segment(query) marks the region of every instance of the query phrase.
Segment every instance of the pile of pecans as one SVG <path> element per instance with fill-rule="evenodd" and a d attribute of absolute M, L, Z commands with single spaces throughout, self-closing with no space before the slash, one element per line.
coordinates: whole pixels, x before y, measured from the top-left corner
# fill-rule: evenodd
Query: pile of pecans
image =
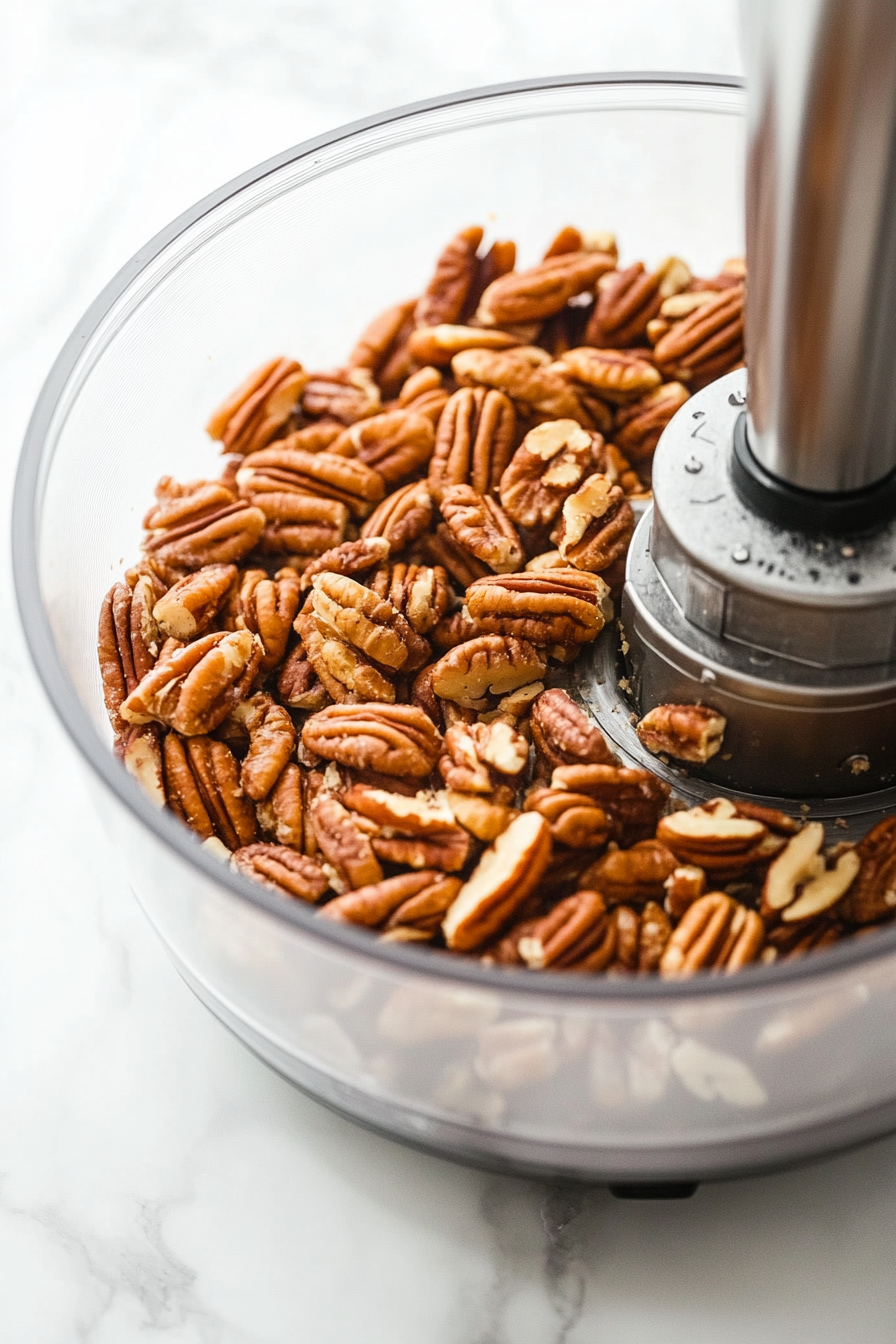
<path fill-rule="evenodd" d="M 539 265 L 517 272 L 514 244 L 499 240 L 480 256 L 483 229 L 467 228 L 448 243 L 423 294 L 376 317 L 340 370 L 314 373 L 283 357 L 259 368 L 213 415 L 207 429 L 227 455 L 220 477 L 183 484 L 165 476 L 144 522 L 143 559 L 106 595 L 100 619 L 98 659 L 118 756 L 150 793 L 242 872 L 290 898 L 318 904 L 321 918 L 363 925 L 387 940 L 433 944 L 501 966 L 682 975 L 789 957 L 889 919 L 896 911 L 896 817 L 883 822 L 858 845 L 825 850 L 824 828 L 723 798 L 686 811 L 672 811 L 668 786 L 650 772 L 620 765 L 597 727 L 553 680 L 611 619 L 634 526 L 632 499 L 649 497 L 650 461 L 663 427 L 694 390 L 743 363 L 744 265 L 732 260 L 714 279 L 697 280 L 679 258 L 619 269 L 614 238 L 563 228 Z M 649 749 L 700 764 L 720 748 L 725 720 L 702 705 L 659 706 L 638 727 Z"/>

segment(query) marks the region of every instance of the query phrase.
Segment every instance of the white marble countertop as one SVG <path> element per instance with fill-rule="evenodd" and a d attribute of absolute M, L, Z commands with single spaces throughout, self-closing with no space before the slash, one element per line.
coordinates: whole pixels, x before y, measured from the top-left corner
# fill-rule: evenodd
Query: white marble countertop
<path fill-rule="evenodd" d="M 704 1189 L 683 1204 L 620 1204 L 603 1191 L 571 1192 L 467 1170 L 404 1150 L 333 1117 L 258 1063 L 198 1003 L 178 978 L 132 898 L 85 793 L 83 771 L 38 688 L 19 634 L 5 555 L 2 567 L 0 673 L 5 724 L 0 799 L 0 1339 L 11 1344 L 133 1344 L 165 1339 L 180 1344 L 560 1344 L 716 1344 L 886 1344 L 896 1340 L 896 1138 L 803 1172 Z M 3 10 L 0 52 L 3 258 L 0 491 L 7 500 L 26 417 L 57 348 L 102 283 L 157 229 L 212 187 L 287 145 L 366 112 L 458 87 L 586 67 L 738 70 L 735 12 L 730 0 L 556 0 L 455 0 L 451 7 L 383 0 L 31 0 Z"/>

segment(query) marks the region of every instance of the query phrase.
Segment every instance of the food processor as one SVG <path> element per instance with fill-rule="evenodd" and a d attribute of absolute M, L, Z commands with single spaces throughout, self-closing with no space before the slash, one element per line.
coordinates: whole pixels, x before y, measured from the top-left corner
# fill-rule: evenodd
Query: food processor
<path fill-rule="evenodd" d="M 219 459 L 201 430 L 209 411 L 260 360 L 281 349 L 317 368 L 338 366 L 371 313 L 415 291 L 451 230 L 476 219 L 517 240 L 526 265 L 565 221 L 615 230 L 626 258 L 679 254 L 704 275 L 741 248 L 746 179 L 750 365 L 695 393 L 670 424 L 655 458 L 655 504 L 643 514 L 631 551 L 618 635 L 607 631 L 571 687 L 627 761 L 649 764 L 686 804 L 733 790 L 827 822 L 838 837 L 858 836 L 893 808 L 893 512 L 894 425 L 887 374 L 894 251 L 890 208 L 896 29 L 881 3 L 752 3 L 748 8 L 750 105 L 736 79 L 687 75 L 596 75 L 538 80 L 463 93 L 370 118 L 287 151 L 210 195 L 151 240 L 97 298 L 58 357 L 37 403 L 22 453 L 12 522 L 15 575 L 25 636 L 49 699 L 87 764 L 87 777 L 135 894 L 187 984 L 252 1051 L 320 1102 L 387 1135 L 447 1157 L 551 1179 L 604 1181 L 623 1193 L 684 1194 L 698 1181 L 768 1170 L 838 1149 L 896 1129 L 896 926 L 794 960 L 677 981 L 506 970 L 426 948 L 379 941 L 250 881 L 211 853 L 167 810 L 157 810 L 113 755 L 96 662 L 96 617 L 104 594 L 140 546 L 142 512 L 159 475 L 217 475 Z M 697 774 L 645 755 L 629 716 L 667 700 L 704 701 L 727 716 L 724 750 Z"/>

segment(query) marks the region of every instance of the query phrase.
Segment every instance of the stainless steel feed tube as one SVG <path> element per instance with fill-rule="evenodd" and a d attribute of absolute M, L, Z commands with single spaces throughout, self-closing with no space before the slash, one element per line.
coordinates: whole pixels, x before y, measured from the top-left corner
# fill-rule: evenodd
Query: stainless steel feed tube
<path fill-rule="evenodd" d="M 749 377 L 748 443 L 757 461 L 776 479 L 812 492 L 860 491 L 884 479 L 896 466 L 896 0 L 743 0 L 742 15 L 749 84 L 749 145 L 747 175 L 747 242 L 749 285 L 746 338 Z"/>

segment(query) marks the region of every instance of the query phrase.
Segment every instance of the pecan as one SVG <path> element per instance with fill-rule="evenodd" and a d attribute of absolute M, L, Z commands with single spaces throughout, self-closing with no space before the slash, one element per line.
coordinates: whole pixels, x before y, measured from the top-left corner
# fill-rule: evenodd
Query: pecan
<path fill-rule="evenodd" d="M 664 301 L 687 287 L 691 279 L 690 270 L 679 258 L 667 258 L 652 275 L 647 273 L 643 264 L 638 262 L 622 270 L 606 274 L 599 280 L 597 300 L 586 331 L 585 343 L 602 348 L 625 348 L 643 344 L 646 338 L 648 322 L 658 314 Z"/>
<path fill-rule="evenodd" d="M 640 917 L 638 912 L 625 905 L 618 905 L 610 916 L 615 934 L 614 954 L 609 969 L 618 973 L 634 972 L 637 968 L 640 944 Z"/>
<path fill-rule="evenodd" d="M 310 417 L 325 417 L 334 419 L 345 425 L 350 425 L 375 414 L 382 408 L 380 391 L 369 370 L 361 365 L 350 368 L 308 375 L 302 396 L 302 408 Z"/>
<path fill-rule="evenodd" d="M 458 893 L 462 884 L 461 879 L 454 877 L 441 877 L 407 898 L 391 913 L 385 924 L 385 936 L 396 936 L 404 931 L 415 931 L 432 937 L 438 932 L 443 919 Z"/>
<path fill-rule="evenodd" d="M 348 359 L 348 368 L 367 367 L 378 383 L 384 398 L 393 396 L 411 368 L 411 357 L 408 348 L 408 340 L 414 328 L 413 311 L 417 300 L 410 300 L 390 307 L 378 315 L 362 333 Z"/>
<path fill-rule="evenodd" d="M 134 777 L 157 807 L 162 807 L 166 804 L 161 733 L 159 726 L 155 723 L 127 727 L 117 746 L 117 751 L 126 770 Z"/>
<path fill-rule="evenodd" d="M 660 705 L 651 710 L 637 725 L 637 735 L 642 744 L 654 754 L 664 753 L 677 759 L 703 764 L 720 750 L 726 725 L 726 718 L 709 707 L 701 705 Z"/>
<path fill-rule="evenodd" d="M 531 718 L 532 737 L 537 753 L 552 769 L 558 766 L 577 764 L 614 764 L 614 758 L 600 730 L 562 689 L 551 689 L 540 694 L 533 704 Z"/>
<path fill-rule="evenodd" d="M 381 536 L 388 541 L 392 554 L 397 554 L 428 531 L 432 518 L 432 501 L 427 483 L 422 481 L 409 483 L 386 497 L 364 522 L 361 529 L 361 538 L 368 539 Z"/>
<path fill-rule="evenodd" d="M 120 712 L 124 702 L 153 667 L 159 652 L 160 639 L 153 613 L 159 590 L 150 578 L 141 575 L 131 590 L 126 583 L 116 583 L 105 597 L 101 609 L 98 633 L 98 656 L 106 709 L 116 734 L 121 736 L 128 726 Z"/>
<path fill-rule="evenodd" d="M 543 676 L 546 666 L 544 658 L 533 645 L 524 639 L 500 635 L 482 635 L 448 651 L 434 666 L 432 672 L 432 685 L 435 695 L 472 709 L 488 708 L 485 698 L 488 694 L 502 695 Z"/>
<path fill-rule="evenodd" d="M 409 347 L 411 355 L 419 364 L 441 366 L 449 365 L 454 355 L 466 349 L 479 348 L 498 350 L 512 348 L 522 343 L 518 337 L 503 331 L 443 323 L 438 325 L 418 328 L 410 338 Z"/>
<path fill-rule="evenodd" d="M 495 803 L 506 804 L 513 801 L 516 782 L 528 763 L 528 745 L 525 739 L 506 722 L 494 721 L 490 723 L 454 723 L 446 730 L 442 754 L 437 765 L 447 788 L 458 792 L 489 795 Z"/>
<path fill-rule="evenodd" d="M 472 226 L 461 231 L 447 245 L 438 259 L 433 276 L 416 304 L 414 316 L 417 327 L 428 327 L 457 322 L 464 312 L 470 290 L 476 279 L 479 267 L 477 251 L 483 236 L 483 228 Z"/>
<path fill-rule="evenodd" d="M 215 836 L 231 851 L 253 842 L 256 834 L 256 821 L 253 808 L 240 787 L 237 762 L 226 745 L 206 736 L 183 738 L 177 732 L 166 735 L 163 745 L 165 790 L 169 807 L 204 840 Z"/>
<path fill-rule="evenodd" d="M 639 399 L 660 385 L 663 379 L 654 364 L 627 351 L 596 349 L 589 345 L 565 352 L 554 367 L 566 376 L 584 384 L 598 393 L 600 397 L 611 402 L 627 403 Z"/>
<path fill-rule="evenodd" d="M 416 633 L 423 636 L 429 635 L 446 613 L 451 596 L 444 567 L 399 563 L 378 571 L 369 582 L 370 588 L 381 597 L 389 601 L 397 611 L 401 613 Z"/>
<path fill-rule="evenodd" d="M 836 859 L 832 867 L 827 868 L 822 848 L 824 841 L 824 826 L 813 821 L 792 837 L 769 866 L 762 892 L 761 913 L 769 922 L 777 916 L 783 923 L 796 923 L 832 911 L 847 892 L 860 872 L 862 858 L 856 849 L 846 848 Z"/>
<path fill-rule="evenodd" d="M 310 717 L 302 730 L 302 739 L 306 746 L 323 759 L 336 761 L 354 768 L 374 769 L 391 776 L 412 776 L 416 778 L 428 775 L 435 766 L 441 748 L 441 736 L 427 715 L 416 706 L 367 704 L 354 706 L 334 705 Z"/>
<path fill-rule="evenodd" d="M 237 870 L 284 895 L 314 903 L 324 894 L 328 886 L 327 879 L 319 863 L 314 859 L 283 845 L 260 842 L 239 849 L 232 855 L 232 863 Z"/>
<path fill-rule="evenodd" d="M 401 670 L 408 672 L 420 668 L 427 660 L 430 650 L 425 640 L 415 632 L 405 618 L 392 604 L 355 580 L 339 574 L 323 573 L 313 579 L 312 609 L 325 632 L 332 632 L 374 661 L 396 671 Z"/>
<path fill-rule="evenodd" d="M 346 506 L 354 518 L 366 518 L 383 498 L 385 491 L 383 479 L 378 472 L 358 460 L 344 458 L 327 451 L 315 453 L 273 446 L 245 458 L 237 474 L 237 482 L 241 492 L 252 497 L 270 492 L 292 492 L 340 502 Z"/>
<path fill-rule="evenodd" d="M 565 765 L 555 768 L 551 781 L 551 788 L 587 794 L 596 800 L 613 821 L 615 840 L 624 847 L 653 836 L 659 815 L 669 796 L 669 786 L 648 771 L 598 764 Z"/>
<path fill-rule="evenodd" d="M 148 533 L 142 548 L 152 564 L 170 570 L 193 571 L 209 564 L 234 562 L 245 556 L 259 540 L 265 524 L 264 514 L 250 503 L 236 499 L 232 491 L 221 483 L 200 481 L 181 485 L 169 477 L 163 477 L 156 488 L 157 505 L 145 516 L 144 525 Z"/>
<path fill-rule="evenodd" d="M 240 783 L 247 796 L 258 803 L 270 793 L 295 750 L 296 742 L 296 731 L 287 710 L 274 703 L 271 696 L 260 693 L 243 702 L 233 712 L 232 717 L 245 726 L 249 739 L 249 749 L 240 769 Z"/>
<path fill-rule="evenodd" d="M 315 622 L 303 627 L 303 645 L 307 659 L 328 697 L 339 704 L 362 703 L 373 701 L 392 704 L 397 700 L 395 683 L 357 649 L 319 624 Z"/>
<path fill-rule="evenodd" d="M 670 937 L 659 963 L 660 974 L 667 977 L 691 975 L 700 970 L 720 970 L 731 973 L 758 959 L 765 941 L 765 930 L 760 916 L 721 892 L 712 892 L 701 897 L 691 905 Z"/>
<path fill-rule="evenodd" d="M 723 292 L 674 325 L 654 345 L 654 358 L 658 367 L 664 375 L 699 388 L 741 363 L 743 359 L 744 303 L 744 288 L 739 285 Z"/>
<path fill-rule="evenodd" d="M 442 619 L 433 631 L 432 642 L 437 649 L 444 652 L 479 636 L 479 628 L 477 623 L 470 618 L 465 608 L 460 608 Z"/>
<path fill-rule="evenodd" d="M 489 572 L 488 567 L 469 552 L 457 541 L 446 523 L 441 521 L 425 540 L 423 549 L 426 556 L 432 563 L 440 565 L 451 577 L 460 588 L 465 589 L 477 579 L 485 577 Z"/>
<path fill-rule="evenodd" d="M 625 556 L 634 531 L 635 521 L 632 510 L 620 486 L 611 483 L 607 476 L 597 473 L 588 477 L 576 491 L 568 496 L 563 505 L 561 518 L 550 539 L 557 543 L 563 561 L 579 569 L 591 572 L 600 572 Z"/>
<path fill-rule="evenodd" d="M 489 388 L 502 392 L 516 403 L 520 403 L 531 412 L 538 412 L 552 418 L 571 418 L 588 425 L 591 419 L 581 396 L 564 371 L 551 362 L 549 354 L 537 347 L 523 346 L 512 350 L 500 351 L 469 349 L 453 357 L 451 366 L 458 383 L 464 386 Z"/>
<path fill-rule="evenodd" d="M 174 584 L 155 604 L 152 615 L 163 634 L 177 640 L 188 641 L 205 631 L 226 601 L 238 577 L 237 566 L 225 564 L 206 565 Z"/>
<path fill-rule="evenodd" d="M 637 969 L 641 973 L 657 971 L 672 933 L 672 924 L 665 910 L 654 901 L 647 901 L 640 915 Z"/>
<path fill-rule="evenodd" d="M 549 825 L 536 813 L 524 813 L 515 818 L 483 855 L 470 878 L 461 889 L 448 911 L 442 926 L 447 946 L 460 951 L 471 951 L 489 941 L 507 924 L 537 886 L 552 857 Z"/>
<path fill-rule="evenodd" d="M 476 580 L 467 590 L 466 601 L 469 614 L 485 633 L 513 636 L 541 645 L 586 643 L 595 638 L 612 614 L 608 589 L 599 576 L 569 568 L 485 577 Z"/>
<path fill-rule="evenodd" d="M 615 268 L 615 257 L 611 254 L 582 251 L 554 255 L 527 271 L 504 275 L 490 284 L 483 294 L 476 315 L 476 320 L 487 327 L 538 321 L 557 313 L 574 297 L 591 289 L 602 274 Z"/>
<path fill-rule="evenodd" d="M 448 907 L 461 885 L 459 879 L 446 877 L 437 870 L 425 870 L 392 877 L 336 897 L 320 909 L 319 914 L 323 918 L 375 928 L 392 922 L 392 917 L 417 902 L 418 917 L 427 918 L 421 912 L 442 903 L 442 911 Z"/>
<path fill-rule="evenodd" d="M 499 495 L 503 507 L 513 521 L 528 529 L 546 527 L 554 521 L 568 495 L 577 488 L 588 471 L 593 470 L 594 444 L 592 434 L 582 428 L 575 419 L 548 420 L 529 431 L 500 478 Z"/>
<path fill-rule="evenodd" d="M 611 905 L 662 901 L 667 880 L 678 869 L 678 862 L 674 854 L 660 842 L 654 839 L 645 839 L 626 849 L 611 849 L 588 868 L 582 876 L 582 882 L 600 892 Z"/>
<path fill-rule="evenodd" d="M 315 557 L 339 545 L 344 537 L 350 513 L 343 503 L 332 499 L 315 497 L 301 488 L 295 488 L 279 478 L 283 474 L 258 472 L 245 483 L 244 492 L 264 517 L 265 525 L 258 547 L 267 554 L 278 555 L 283 554 L 301 557 Z"/>
<path fill-rule="evenodd" d="M 517 814 L 512 808 L 494 801 L 490 801 L 481 796 L 449 789 L 447 793 L 448 803 L 456 820 L 467 830 L 478 839 L 487 843 L 492 841 L 504 831 Z"/>
<path fill-rule="evenodd" d="M 223 449 L 227 454 L 242 455 L 264 447 L 275 438 L 292 416 L 309 377 L 297 362 L 280 357 L 270 361 L 254 372 L 213 414 L 206 427 L 211 438 L 222 442 Z"/>
<path fill-rule="evenodd" d="M 449 485 L 468 484 L 480 494 L 489 495 L 495 490 L 511 456 L 516 429 L 516 415 L 511 400 L 502 391 L 464 387 L 455 392 L 448 400 L 439 422 L 435 446 L 429 469 L 429 484 L 432 497 L 438 502 L 444 489 Z"/>
<path fill-rule="evenodd" d="M 513 271 L 516 263 L 516 244 L 510 240 L 496 240 L 484 256 L 479 259 L 478 270 L 467 297 L 461 317 L 462 322 L 472 322 L 483 293 L 494 280 Z M 533 339 L 530 335 L 525 339 Z"/>
<path fill-rule="evenodd" d="M 272 580 L 263 570 L 249 570 L 244 575 L 239 589 L 238 610 L 236 625 L 238 629 L 246 629 L 257 635 L 264 650 L 260 666 L 261 674 L 272 671 L 283 660 L 300 599 L 300 580 L 296 571 L 288 567 L 279 570 Z"/>
<path fill-rule="evenodd" d="M 861 865 L 857 878 L 839 909 L 845 918 L 856 924 L 865 925 L 891 916 L 896 908 L 896 817 L 888 817 L 879 822 L 861 841 L 855 850 Z"/>
<path fill-rule="evenodd" d="M 449 486 L 443 490 L 440 506 L 443 517 L 456 542 L 496 573 L 512 573 L 524 563 L 524 553 L 515 529 L 503 509 L 491 497 L 479 493 L 467 484 Z"/>
<path fill-rule="evenodd" d="M 383 537 L 373 536 L 343 543 L 311 561 L 304 569 L 301 578 L 301 586 L 303 591 L 311 586 L 311 580 L 318 574 L 326 572 L 338 574 L 353 578 L 382 564 L 388 557 L 390 550 L 389 542 Z"/>
<path fill-rule="evenodd" d="M 470 853 L 470 835 L 456 822 L 448 804 L 429 801 L 419 795 L 411 798 L 389 791 L 358 784 L 349 789 L 343 796 L 345 807 L 376 824 L 377 830 L 372 833 L 371 843 L 374 851 L 382 861 L 406 865 L 413 868 L 438 868 L 445 872 L 456 872 L 463 867 Z"/>
<path fill-rule="evenodd" d="M 702 868 L 717 881 L 729 881 L 769 855 L 768 828 L 758 820 L 737 816 L 735 807 L 726 800 L 714 800 L 710 803 L 684 811 L 675 812 L 661 819 L 656 830 L 657 838 L 669 847 L 680 861 Z"/>
<path fill-rule="evenodd" d="M 691 865 L 676 866 L 663 884 L 666 892 L 664 906 L 669 915 L 676 920 L 680 919 L 689 907 L 706 892 L 706 875 L 701 868 Z"/>
<path fill-rule="evenodd" d="M 312 799 L 309 806 L 309 819 L 320 851 L 334 872 L 331 881 L 337 891 L 342 892 L 381 881 L 383 874 L 367 834 L 358 825 L 356 820 L 335 795 L 323 788 Z"/>
<path fill-rule="evenodd" d="M 601 948 L 608 950 L 605 964 L 610 961 L 614 948 L 606 945 L 614 941 L 607 938 L 610 923 L 603 898 L 595 891 L 581 890 L 563 900 L 542 918 L 532 922 L 525 935 L 518 939 L 518 950 L 521 960 L 532 969 L 557 968 L 584 969 L 582 963 L 592 958 Z M 598 969 L 592 965 L 587 969 Z"/>
<path fill-rule="evenodd" d="M 773 960 L 787 961 L 833 944 L 840 940 L 845 931 L 835 918 L 829 915 L 822 915 L 799 923 L 779 924 L 766 932 L 766 945 L 760 959 L 765 962 Z"/>
<path fill-rule="evenodd" d="M 188 736 L 208 733 L 220 724 L 236 704 L 248 694 L 260 664 L 262 653 L 260 641 L 247 630 L 233 633 L 214 633 L 202 637 L 157 663 L 121 705 L 121 717 L 130 723 L 161 722 Z"/>
<path fill-rule="evenodd" d="M 350 426 L 334 443 L 330 450 L 335 454 L 356 457 L 362 462 L 379 472 L 387 486 L 395 485 L 425 466 L 431 458 L 435 442 L 435 434 L 431 418 L 403 408 L 379 414 Z"/>
<path fill-rule="evenodd" d="M 290 762 L 283 769 L 274 787 L 266 798 L 257 804 L 256 813 L 260 830 L 278 843 L 298 849 L 303 848 L 304 834 L 304 807 L 302 775 L 297 764 Z"/>
<path fill-rule="evenodd" d="M 686 387 L 680 382 L 672 381 L 663 384 L 635 402 L 620 408 L 617 413 L 614 437 L 617 447 L 636 464 L 645 463 L 652 457 L 663 430 L 690 395 Z"/>
<path fill-rule="evenodd" d="M 330 449 L 333 443 L 342 435 L 344 426 L 334 420 L 308 424 L 276 441 L 278 447 L 291 450 L 295 449 L 315 453 Z M 241 464 L 232 460 L 227 472 L 228 480 L 231 472 L 235 483 L 235 476 Z"/>
<path fill-rule="evenodd" d="M 311 710 L 322 709 L 327 702 L 327 694 L 318 679 L 313 667 L 309 661 L 303 644 L 299 643 L 287 657 L 280 672 L 277 684 L 277 691 L 283 703 L 292 708 Z"/>
<path fill-rule="evenodd" d="M 588 795 L 574 793 L 536 786 L 528 795 L 525 804 L 525 811 L 537 811 L 549 824 L 554 842 L 575 849 L 591 849 L 602 848 L 607 842 L 613 830 L 612 822 L 602 808 Z"/>

